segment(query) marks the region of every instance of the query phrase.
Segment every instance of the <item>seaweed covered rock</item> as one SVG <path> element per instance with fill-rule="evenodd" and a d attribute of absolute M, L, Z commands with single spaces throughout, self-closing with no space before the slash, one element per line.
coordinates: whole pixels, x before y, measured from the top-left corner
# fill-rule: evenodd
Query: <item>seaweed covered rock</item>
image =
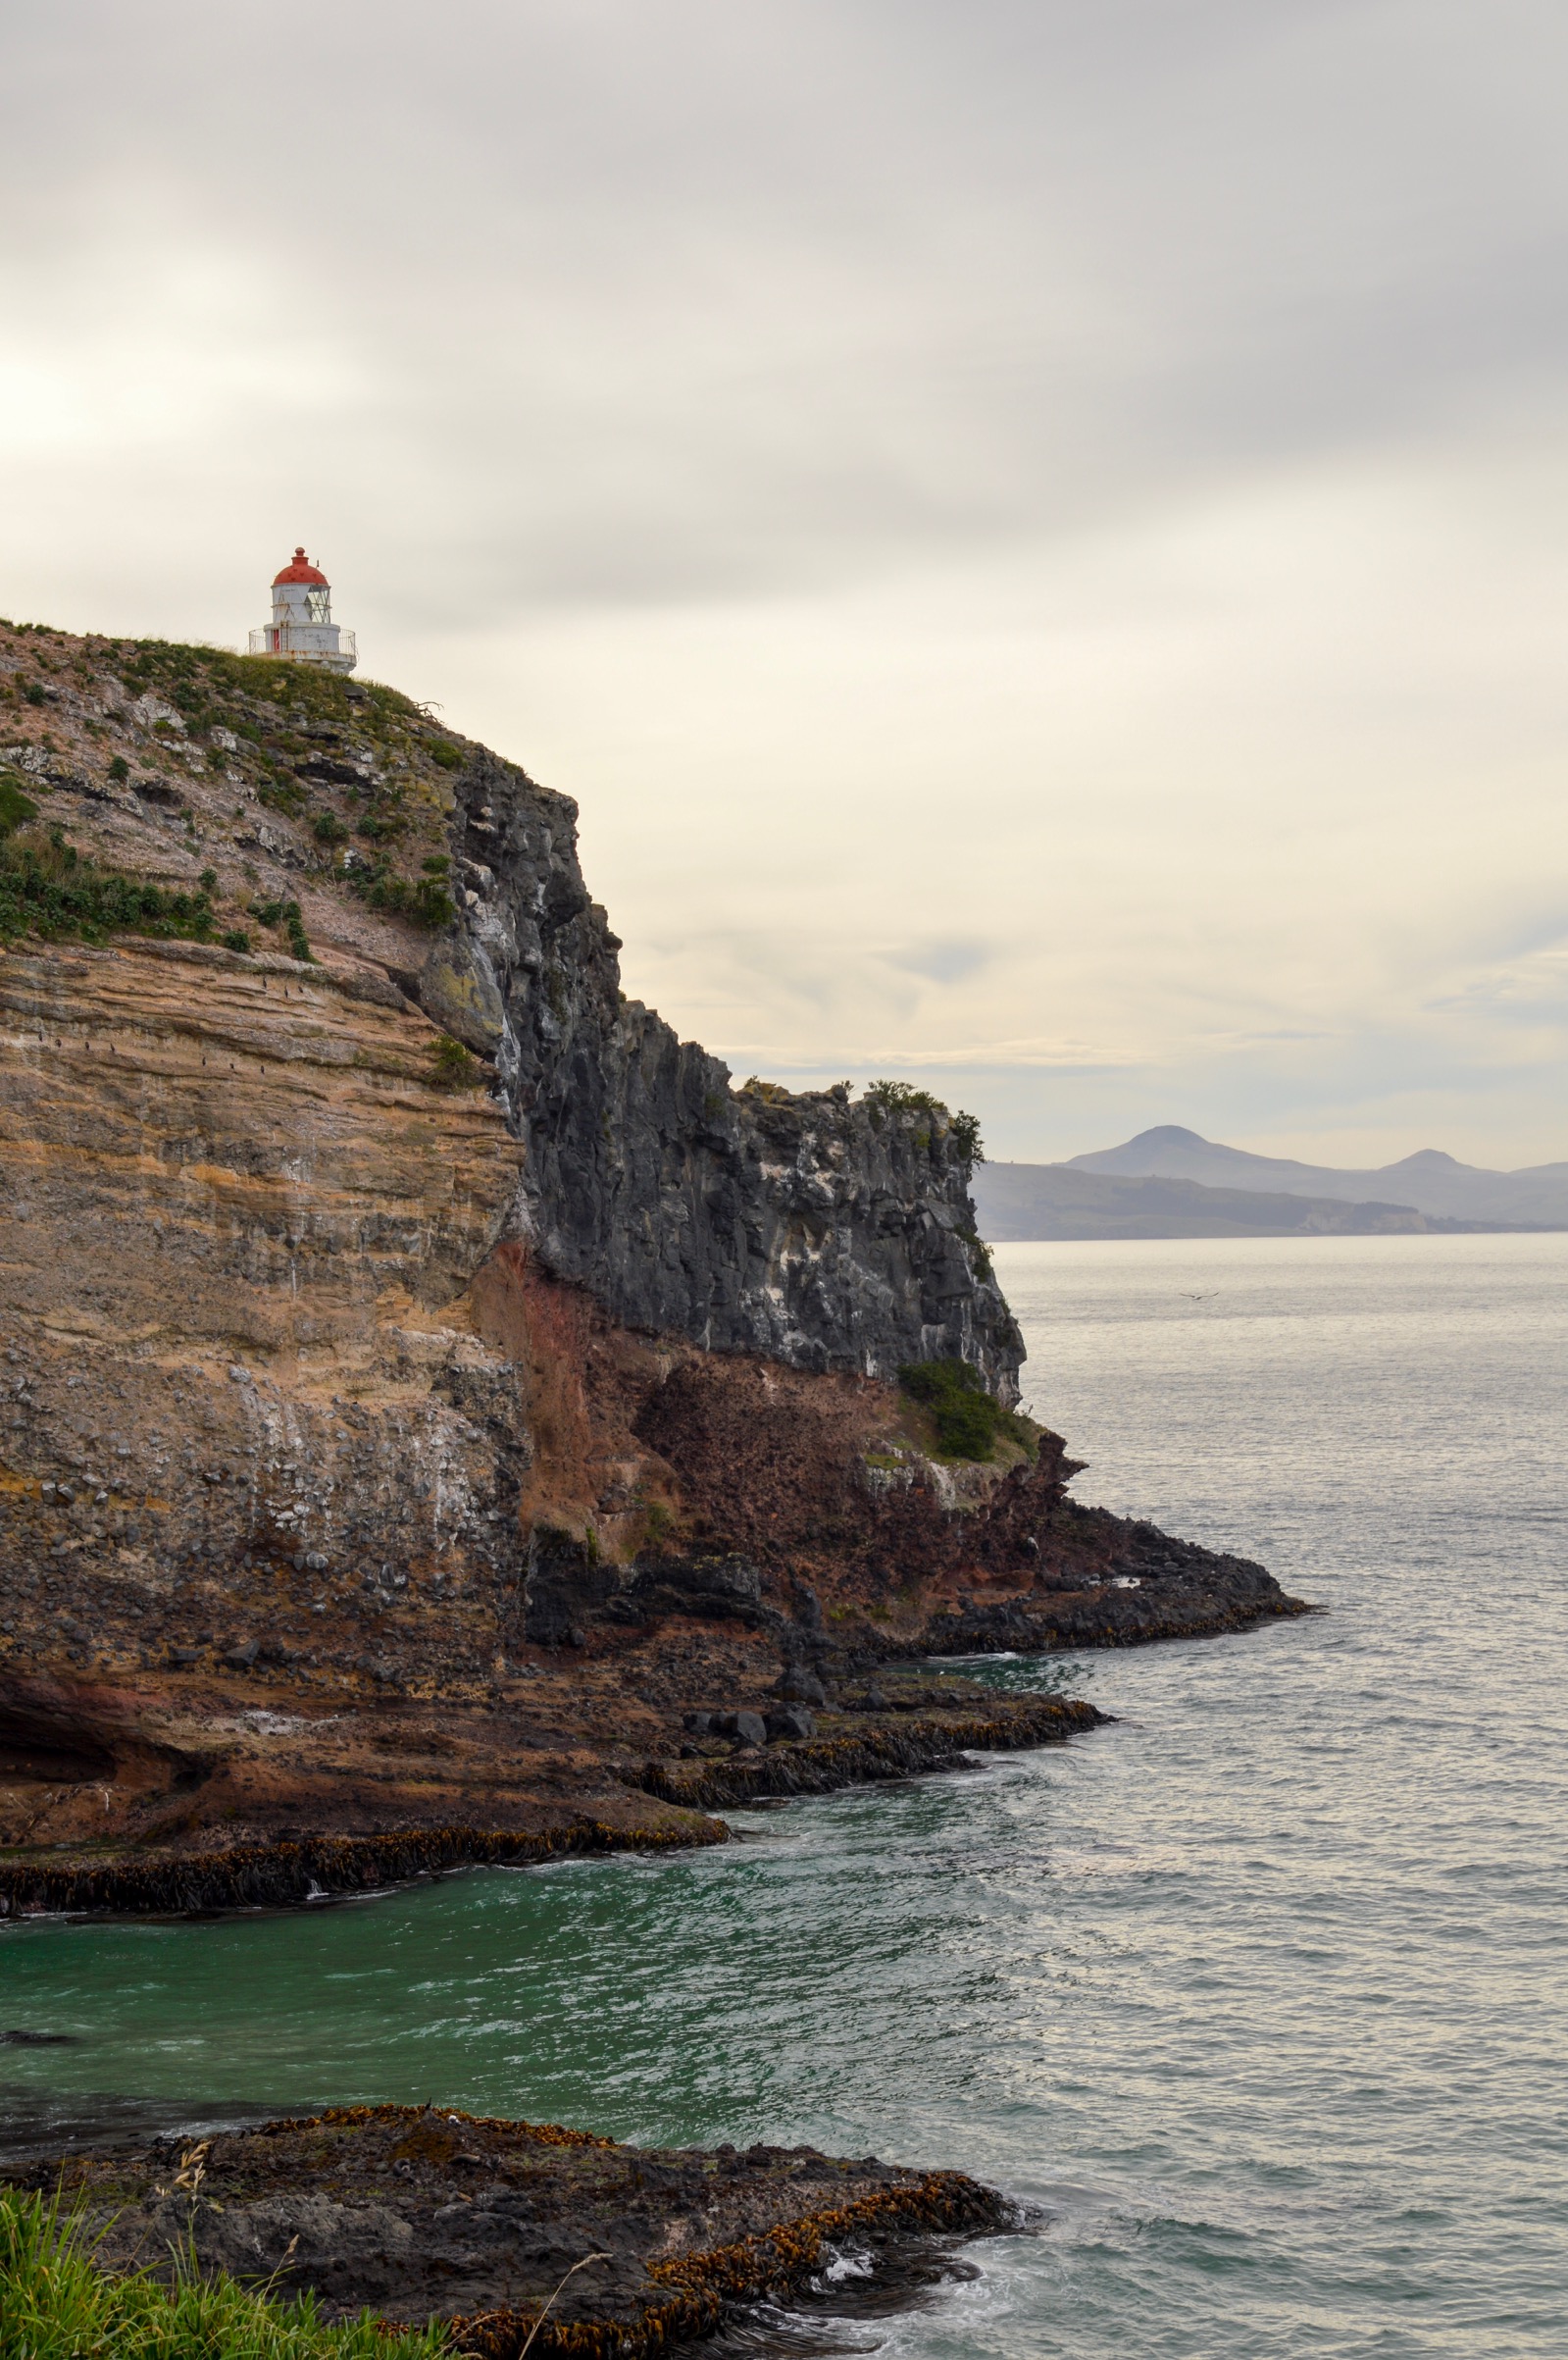
<path fill-rule="evenodd" d="M 730 2305 L 802 2286 L 842 2240 L 887 2267 L 913 2244 L 1005 2228 L 1010 2209 L 995 2192 L 958 2173 L 911 2171 L 868 2157 L 851 2164 L 802 2146 L 658 2150 L 623 2146 L 585 2131 L 473 2116 L 452 2108 L 347 2107 L 193 2140 L 163 2139 L 103 2157 L 66 2154 L 12 2174 L 13 2183 L 59 2189 L 87 2208 L 104 2232 L 99 2256 L 110 2269 L 168 2268 L 172 2249 L 207 2272 L 265 2280 L 279 2292 L 313 2290 L 329 2318 L 369 2308 L 393 2325 L 444 2321 L 454 2348 L 492 2360 L 517 2360 L 531 2334 L 533 2350 L 638 2360 L 711 2332 Z"/>

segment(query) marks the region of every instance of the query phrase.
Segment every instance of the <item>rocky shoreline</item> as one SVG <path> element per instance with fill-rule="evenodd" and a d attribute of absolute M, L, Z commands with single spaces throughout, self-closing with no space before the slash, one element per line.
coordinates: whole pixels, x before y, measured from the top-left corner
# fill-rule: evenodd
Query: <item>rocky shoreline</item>
<path fill-rule="evenodd" d="M 211 1852 L 134 1855 L 92 1864 L 45 1858 L 0 1864 L 0 1915 L 18 1917 L 48 1915 L 200 1915 L 234 1910 L 292 1907 L 332 1897 L 362 1894 L 467 1868 L 541 1866 L 568 1858 L 606 1857 L 621 1851 L 686 1849 L 730 1840 L 722 1823 L 693 1819 L 670 1828 L 643 1827 L 631 1832 L 591 1821 L 576 1821 L 557 1831 L 442 1826 L 383 1836 L 325 1838 L 233 1846 Z"/>
<path fill-rule="evenodd" d="M 0 1680 L 0 1738 L 9 1738 L 10 1795 L 27 1815 L 0 1851 L 0 1918 L 45 1913 L 161 1913 L 289 1906 L 472 1866 L 724 1842 L 723 1809 L 953 1769 L 976 1753 L 1052 1744 L 1093 1729 L 1109 1718 L 1082 1699 L 997 1693 L 950 1667 L 888 1660 L 897 1644 L 871 1624 L 835 1639 L 816 1613 L 788 1622 L 744 1594 L 740 1613 L 678 1596 L 646 1625 L 578 1650 L 545 1648 L 476 1694 L 379 1688 L 323 1696 L 269 1663 L 167 1667 L 106 1679 L 53 1667 Z M 1260 1623 L 1308 1612 L 1256 1567 L 1167 1542 L 1184 1562 L 1149 1582 L 988 1598 L 963 1593 L 919 1635 L 931 1652 L 960 1657 L 1135 1644 Z"/>
<path fill-rule="evenodd" d="M 825 1716 L 820 1733 L 788 1743 L 685 1745 L 675 1760 L 649 1761 L 620 1772 L 631 1809 L 614 1821 L 582 1815 L 554 1825 L 440 1825 L 355 1836 L 329 1835 L 181 1849 L 100 1847 L 96 1858 L 76 1848 L 0 1859 L 0 1918 L 41 1915 L 165 1915 L 295 1906 L 481 1866 L 528 1867 L 564 1859 L 708 1846 L 729 1842 L 732 1830 L 710 1812 L 760 1800 L 804 1796 L 960 1767 L 974 1751 L 1013 1750 L 1058 1743 L 1102 1724 L 1110 1718 L 1079 1699 L 990 1699 L 984 1710 L 954 1710 L 960 1698 L 936 1692 L 937 1711 L 919 1711 L 908 1697 L 904 1714 Z"/>
<path fill-rule="evenodd" d="M 1016 2217 L 1000 2194 L 960 2174 L 833 2158 L 809 2148 L 639 2149 L 578 2130 L 472 2116 L 455 2109 L 383 2105 L 333 2109 L 191 2140 L 162 2138 L 105 2153 L 55 2155 L 0 2175 L 0 2184 L 58 2193 L 100 2232 L 99 2261 L 110 2270 L 168 2272 L 172 2248 L 192 2257 L 199 2270 L 265 2283 L 279 2296 L 312 2290 L 330 2320 L 368 2308 L 391 2328 L 444 2322 L 454 2350 L 485 2360 L 520 2360 L 524 2348 L 595 2360 L 639 2360 L 711 2334 L 737 2305 L 806 2293 L 833 2255 L 846 2253 L 881 2275 L 934 2276 L 934 2243 L 1005 2231 Z"/>
<path fill-rule="evenodd" d="M 637 1782 L 643 1790 L 681 1808 L 706 1810 L 762 1800 L 825 1794 L 841 1788 L 959 1768 L 971 1752 L 1027 1749 L 1057 1743 L 1110 1721 L 1112 1718 L 1080 1699 L 996 1701 L 988 1712 L 921 1719 L 824 1735 L 810 1743 L 738 1754 L 726 1761 L 645 1765 Z"/>

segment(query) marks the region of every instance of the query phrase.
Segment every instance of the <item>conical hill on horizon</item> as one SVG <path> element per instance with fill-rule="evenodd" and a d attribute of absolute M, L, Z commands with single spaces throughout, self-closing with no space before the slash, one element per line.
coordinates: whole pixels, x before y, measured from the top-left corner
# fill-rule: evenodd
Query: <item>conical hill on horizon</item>
<path fill-rule="evenodd" d="M 1433 1229 L 1568 1228 L 1568 1162 L 1554 1162 L 1506 1173 L 1466 1165 L 1441 1151 L 1427 1148 L 1383 1167 L 1355 1170 L 1258 1154 L 1213 1142 L 1180 1125 L 1150 1127 L 1117 1147 L 1077 1155 L 1058 1164 L 990 1163 L 977 1169 L 972 1186 L 982 1234 L 992 1243 L 1031 1239 L 1386 1233 Z"/>

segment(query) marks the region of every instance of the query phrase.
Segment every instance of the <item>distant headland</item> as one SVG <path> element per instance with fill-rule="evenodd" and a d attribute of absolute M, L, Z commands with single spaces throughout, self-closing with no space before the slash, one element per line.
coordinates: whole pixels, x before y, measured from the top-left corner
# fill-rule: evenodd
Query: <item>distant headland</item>
<path fill-rule="evenodd" d="M 1120 1146 L 1052 1164 L 994 1162 L 978 1169 L 971 1185 L 981 1233 L 990 1243 L 1041 1240 L 1481 1232 L 1568 1229 L 1568 1160 L 1505 1173 L 1465 1165 L 1438 1150 L 1424 1150 L 1384 1167 L 1347 1170 L 1253 1154 L 1207 1140 L 1181 1126 L 1162 1125 L 1144 1131 Z"/>

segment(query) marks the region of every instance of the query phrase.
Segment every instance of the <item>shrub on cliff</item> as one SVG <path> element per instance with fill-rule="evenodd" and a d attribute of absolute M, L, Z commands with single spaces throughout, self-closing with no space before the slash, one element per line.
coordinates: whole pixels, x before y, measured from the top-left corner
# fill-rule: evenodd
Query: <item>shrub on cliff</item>
<path fill-rule="evenodd" d="M 212 901 L 205 890 L 194 895 L 164 889 L 148 881 L 106 868 L 80 856 L 57 828 L 44 837 L 35 831 L 0 842 L 0 940 L 13 941 L 31 933 L 46 939 L 73 938 L 96 944 L 118 931 L 168 939 L 214 941 L 216 930 Z"/>
<path fill-rule="evenodd" d="M 483 1080 L 483 1071 L 479 1062 L 464 1046 L 452 1037 L 443 1035 L 429 1047 L 432 1065 L 432 1080 L 437 1087 L 450 1090 L 458 1090 L 476 1087 Z"/>
<path fill-rule="evenodd" d="M 37 805 L 26 795 L 14 773 L 0 771 L 0 839 L 37 816 Z"/>
<path fill-rule="evenodd" d="M 305 930 L 300 905 L 296 899 L 277 899 L 269 901 L 251 901 L 251 914 L 268 927 L 282 926 L 287 936 L 291 955 L 303 962 L 316 963 Z"/>
<path fill-rule="evenodd" d="M 942 1124 L 968 1166 L 986 1161 L 978 1117 L 962 1110 L 954 1112 L 933 1094 L 906 1083 L 885 1078 L 870 1082 L 864 1095 L 864 1103 L 884 1116 L 926 1115 Z M 916 1145 L 929 1148 L 933 1134 L 930 1122 L 915 1131 Z"/>
<path fill-rule="evenodd" d="M 357 872 L 348 879 L 352 887 L 372 907 L 409 918 L 429 931 L 440 931 L 450 924 L 457 910 L 450 889 L 448 856 L 432 855 L 422 862 L 423 873 L 415 880 L 392 874 L 389 861 L 382 857 L 369 872 Z M 359 829 L 362 835 L 373 832 L 368 822 Z"/>
<path fill-rule="evenodd" d="M 945 1457 L 985 1462 L 992 1457 L 997 1436 L 1014 1425 L 1007 1411 L 985 1389 L 978 1371 L 967 1361 L 944 1360 L 901 1365 L 898 1374 L 901 1389 L 930 1412 L 938 1450 Z"/>

